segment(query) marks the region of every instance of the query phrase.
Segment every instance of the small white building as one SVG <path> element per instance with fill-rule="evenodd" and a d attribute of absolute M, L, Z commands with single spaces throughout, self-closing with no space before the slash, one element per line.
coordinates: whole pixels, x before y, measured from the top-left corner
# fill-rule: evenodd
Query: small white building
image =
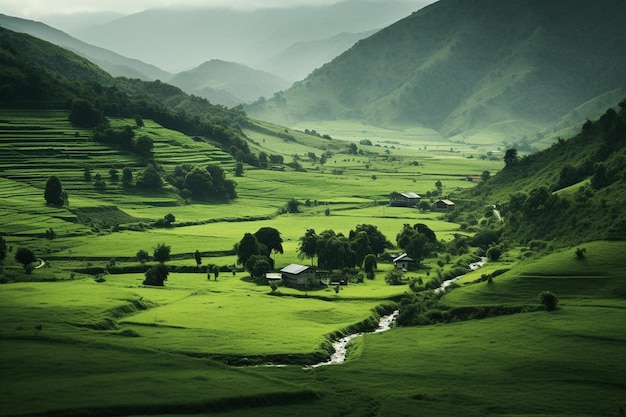
<path fill-rule="evenodd" d="M 393 263 L 395 268 L 398 269 L 405 271 L 409 270 L 412 265 L 414 265 L 416 261 L 405 253 L 404 253 L 393 259 Z"/>
<path fill-rule="evenodd" d="M 316 271 L 313 267 L 296 264 L 291 264 L 280 270 L 284 284 L 289 287 L 302 288 L 309 288 L 316 287 L 320 285 L 319 281 L 316 276 Z"/>

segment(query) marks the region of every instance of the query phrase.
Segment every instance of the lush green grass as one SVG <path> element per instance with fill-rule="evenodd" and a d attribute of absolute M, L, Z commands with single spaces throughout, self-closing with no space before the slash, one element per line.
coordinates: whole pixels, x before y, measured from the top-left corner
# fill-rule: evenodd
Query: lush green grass
<path fill-rule="evenodd" d="M 477 158 L 487 150 L 460 146 L 454 152 L 424 131 L 377 132 L 378 138 L 345 123 L 343 135 L 322 126 L 308 127 L 353 142 L 369 136 L 375 144 L 364 156 L 340 154 L 348 142 L 331 141 L 335 155 L 323 168 L 303 159 L 307 172 L 277 172 L 249 168 L 237 179 L 239 198 L 228 204 L 182 204 L 170 194 L 129 194 L 114 186 L 99 194 L 82 180 L 82 165 L 59 170 L 70 193 L 70 208 L 45 207 L 42 196 L 47 170 L 35 167 L 17 176 L 17 168 L 0 178 L 1 231 L 11 247 L 31 246 L 40 258 L 49 258 L 51 266 L 22 274 L 10 251 L 2 267 L 24 282 L 0 285 L 0 364 L 4 389 L 0 393 L 0 416 L 46 413 L 50 415 L 246 415 L 375 416 L 444 415 L 614 415 L 623 403 L 624 341 L 620 334 L 626 322 L 623 305 L 625 290 L 620 264 L 623 242 L 588 243 L 585 261 L 575 260 L 575 248 L 521 263 L 512 249 L 505 258 L 468 275 L 441 299 L 447 306 L 538 305 L 538 292 L 550 289 L 560 298 L 560 309 L 553 313 L 539 312 L 443 325 L 399 329 L 358 339 L 350 346 L 350 358 L 345 365 L 307 369 L 300 366 L 234 368 L 210 360 L 254 363 L 258 359 L 291 363 L 323 356 L 330 336 L 370 318 L 373 309 L 410 290 L 407 285 L 389 286 L 383 280 L 392 265 L 380 262 L 375 279 L 343 287 L 337 295 L 333 288 L 305 292 L 282 287 L 272 296 L 269 286 L 250 283 L 245 273 L 221 273 L 216 282 L 204 273 L 171 273 L 164 288 L 143 287 L 143 274 L 104 275 L 105 282 L 96 283 L 91 276 L 71 273 L 78 268 L 103 267 L 114 257 L 121 266 L 137 265 L 132 258 L 140 248 L 150 252 L 159 242 L 172 246 L 172 266 L 194 266 L 193 251 L 228 253 L 246 232 L 269 226 L 281 231 L 285 253 L 275 255 L 276 267 L 310 261 L 297 258 L 298 239 L 311 227 L 318 232 L 329 229 L 346 234 L 360 224 L 375 224 L 393 243 L 403 224 L 425 223 L 446 241 L 459 231 L 459 225 L 441 220 L 438 214 L 385 206 L 390 191 L 430 192 L 439 178 L 448 196 L 474 185 L 464 180 L 466 174 L 498 169 L 501 164 Z M 155 157 L 169 171 L 178 163 L 221 158 L 214 148 L 148 122 L 142 130 L 156 141 Z M 319 156 L 328 140 L 293 132 L 296 141 L 287 143 L 271 134 L 255 137 L 258 149 L 288 155 L 314 149 Z M 176 215 L 175 227 L 128 231 L 125 226 L 147 225 L 169 213 Z M 298 214 L 277 214 L 290 198 L 311 202 Z M 492 283 L 466 284 L 500 268 L 513 268 Z M 225 254 L 203 257 L 203 264 L 232 265 L 236 256 Z M 90 156 L 105 174 L 113 160 L 107 151 Z M 16 118 L 28 125 L 40 123 L 34 114 L 22 113 Z M 45 142 L 44 148 L 75 139 L 70 134 Z M 56 115 L 56 130 L 71 132 L 62 115 Z M 122 231 L 113 233 L 98 222 L 121 223 Z M 60 235 L 52 241 L 42 237 L 50 226 Z M 19 150 L 36 158 L 40 145 Z M 425 262 L 432 272 L 443 255 Z M 419 146 L 411 146 L 412 135 L 420 138 Z M 219 163 L 232 168 L 232 158 Z M 115 120 L 120 127 L 133 121 Z M 335 167 L 344 171 L 341 175 L 331 173 Z M 76 223 L 89 218 L 94 224 Z M 410 275 L 424 276 L 426 269 Z"/>
<path fill-rule="evenodd" d="M 621 306 L 626 292 L 626 284 L 621 257 L 626 250 L 626 244 L 622 242 L 591 242 L 583 246 L 587 249 L 585 259 L 577 259 L 574 248 L 553 253 L 539 259 L 521 262 L 508 272 L 495 277 L 492 285 L 486 282 L 465 285 L 444 297 L 445 302 L 454 305 L 518 305 L 537 304 L 538 294 L 543 291 L 553 291 L 564 305 L 610 305 Z M 482 272 L 478 271 L 460 283 L 469 282 Z M 510 268 L 510 265 L 502 265 L 503 268 Z"/>

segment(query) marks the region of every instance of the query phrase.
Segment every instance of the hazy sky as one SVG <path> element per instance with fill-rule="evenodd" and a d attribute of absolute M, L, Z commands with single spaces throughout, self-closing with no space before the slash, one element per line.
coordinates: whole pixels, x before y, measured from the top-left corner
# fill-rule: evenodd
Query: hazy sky
<path fill-rule="evenodd" d="M 36 19 L 43 16 L 87 12 L 115 12 L 123 14 L 129 14 L 148 9 L 162 8 L 174 6 L 178 8 L 199 6 L 206 7 L 225 7 L 249 9 L 263 7 L 287 7 L 301 5 L 326 5 L 340 2 L 342 0 L 0 0 L 0 13 L 23 18 Z M 417 0 L 405 0 L 409 3 L 415 2 Z M 361 1 L 373 1 L 371 0 L 357 0 Z M 373 0 L 377 2 L 386 0 Z"/>

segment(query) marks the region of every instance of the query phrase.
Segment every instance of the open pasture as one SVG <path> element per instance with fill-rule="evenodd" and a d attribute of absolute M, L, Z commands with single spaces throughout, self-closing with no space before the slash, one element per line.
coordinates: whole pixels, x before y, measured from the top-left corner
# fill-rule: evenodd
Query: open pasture
<path fill-rule="evenodd" d="M 624 275 L 621 254 L 626 253 L 626 243 L 617 241 L 612 242 L 602 241 L 585 244 L 587 251 L 584 259 L 576 259 L 575 249 L 559 251 L 536 260 L 529 260 L 518 263 L 515 268 L 494 278 L 492 285 L 486 282 L 465 285 L 470 279 L 460 281 L 461 287 L 443 297 L 447 304 L 458 306 L 475 305 L 515 305 L 520 306 L 537 303 L 539 293 L 543 291 L 552 291 L 560 300 L 559 304 L 567 306 L 592 304 L 623 306 L 621 299 L 626 293 L 626 279 Z M 493 268 L 501 263 L 495 262 L 488 267 Z M 480 270 L 473 274 L 471 279 L 475 279 Z M 502 268 L 510 268 L 507 264 L 502 264 Z"/>

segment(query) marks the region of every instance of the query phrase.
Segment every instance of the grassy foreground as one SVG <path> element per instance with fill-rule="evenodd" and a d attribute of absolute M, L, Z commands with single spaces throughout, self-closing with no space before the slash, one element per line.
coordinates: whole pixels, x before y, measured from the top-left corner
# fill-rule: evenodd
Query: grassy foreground
<path fill-rule="evenodd" d="M 527 261 L 510 255 L 467 276 L 441 300 L 448 307 L 538 306 L 537 293 L 548 289 L 558 295 L 561 309 L 402 329 L 357 338 L 349 347 L 349 360 L 341 365 L 302 369 L 302 363 L 313 363 L 328 355 L 329 336 L 349 331 L 376 316 L 374 309 L 409 291 L 408 285 L 388 286 L 382 279 L 391 266 L 381 262 L 376 280 L 346 287 L 336 294 L 332 288 L 308 293 L 282 288 L 273 296 L 268 287 L 251 283 L 245 273 L 221 274 L 217 280 L 207 280 L 206 273 L 172 273 L 164 288 L 142 287 L 143 274 L 111 274 L 96 283 L 91 275 L 71 272 L 78 268 L 104 267 L 114 257 L 120 265 L 138 264 L 133 258 L 139 248 L 151 252 L 158 242 L 172 245 L 172 265 L 191 267 L 196 248 L 205 253 L 203 264 L 232 265 L 235 257 L 229 252 L 242 235 L 268 225 L 280 230 L 286 253 L 276 256 L 276 266 L 303 261 L 296 256 L 298 238 L 309 228 L 347 233 L 358 224 L 375 224 L 392 242 L 404 223 L 426 222 L 442 240 L 450 240 L 459 227 L 432 214 L 378 205 L 391 190 L 425 192 L 441 179 L 446 195 L 471 186 L 463 177 L 502 165 L 472 156 L 473 148 L 453 149 L 428 136 L 417 148 L 410 143 L 412 132 L 395 132 L 399 136 L 375 138 L 351 125 L 340 126 L 350 140 L 366 150 L 364 155 L 346 155 L 335 142 L 334 155 L 324 167 L 305 159 L 303 152 L 321 152 L 326 139 L 294 133 L 296 141 L 285 142 L 271 133 L 254 136 L 258 148 L 290 158 L 299 151 L 306 172 L 276 172 L 248 168 L 238 182 L 239 198 L 230 204 L 180 204 L 172 193 L 136 195 L 109 181 L 106 191 L 97 191 L 81 177 L 86 159 L 75 158 L 66 164 L 73 151 L 85 149 L 96 174 L 137 162 L 121 158 L 86 140 L 87 133 L 70 128 L 64 116 L 54 111 L 46 124 L 28 111 L 3 115 L 2 147 L 13 151 L 3 162 L 0 186 L 2 231 L 9 245 L 30 247 L 51 266 L 24 275 L 9 253 L 3 266 L 22 281 L 0 285 L 0 416 L 294 416 L 619 416 L 626 403 L 625 356 L 626 284 L 620 257 L 626 252 L 625 242 L 589 242 L 585 260 L 575 259 L 574 248 Z M 224 158 L 225 167 L 235 164 L 226 154 L 147 121 L 145 132 L 157 143 L 155 156 L 168 171 L 181 162 L 203 163 Z M 37 164 L 43 154 L 56 167 L 70 196 L 70 207 L 54 208 L 43 204 L 42 190 L 48 171 Z M 291 198 L 318 200 L 299 214 L 277 215 L 281 207 Z M 127 226 L 151 223 L 172 212 L 181 226 L 128 230 Z M 35 135 L 9 126 L 39 124 L 47 133 Z M 511 269 L 489 283 L 472 281 L 500 269 Z M 59 236 L 53 240 L 43 239 L 43 233 L 52 226 Z M 292 364 L 278 367 L 254 366 L 258 361 Z M 371 136 L 375 146 L 363 148 L 359 140 Z M 118 233 L 103 226 L 104 222 L 123 226 Z M 185 150 L 193 148 L 201 160 L 189 159 Z M 60 143 L 68 153 L 48 152 Z M 426 261 L 432 268 L 442 257 Z"/>
<path fill-rule="evenodd" d="M 137 277 L 128 274 L 101 284 L 86 280 L 51 283 L 25 283 L 0 286 L 3 322 L 0 344 L 4 379 L 2 397 L 2 416 L 133 415 L 217 415 L 232 416 L 271 415 L 286 416 L 302 413 L 313 416 L 410 416 L 414 415 L 523 416 L 616 416 L 624 405 L 624 358 L 626 311 L 623 302 L 626 281 L 611 251 L 624 251 L 625 245 L 617 242 L 596 242 L 587 246 L 589 269 L 576 275 L 582 284 L 560 294 L 560 309 L 413 328 L 402 328 L 357 339 L 351 345 L 349 361 L 342 365 L 305 369 L 298 365 L 282 367 L 230 367 L 201 356 L 244 350 L 262 353 L 265 349 L 295 353 L 316 348 L 315 333 L 321 335 L 342 324 L 358 321 L 377 301 L 356 299 L 349 302 L 270 296 L 266 287 L 255 287 L 235 277 L 206 283 L 204 277 L 174 276 L 166 289 L 148 289 L 136 287 Z M 578 264 L 570 250 L 536 261 L 527 261 L 489 283 L 462 285 L 443 297 L 448 306 L 464 305 L 469 289 L 477 305 L 494 303 L 494 293 L 510 299 L 510 285 L 516 285 L 517 303 L 534 304 L 538 290 L 561 288 L 561 280 L 569 280 Z M 548 272 L 540 285 L 520 285 L 544 269 Z M 220 338 L 231 341 L 227 347 L 213 343 Z M 602 276 L 605 286 L 598 287 L 595 276 Z M 142 300 L 131 308 L 128 299 Z M 235 327 L 240 330 L 229 336 L 224 335 Z M 97 328 L 109 324 L 107 331 Z"/>

